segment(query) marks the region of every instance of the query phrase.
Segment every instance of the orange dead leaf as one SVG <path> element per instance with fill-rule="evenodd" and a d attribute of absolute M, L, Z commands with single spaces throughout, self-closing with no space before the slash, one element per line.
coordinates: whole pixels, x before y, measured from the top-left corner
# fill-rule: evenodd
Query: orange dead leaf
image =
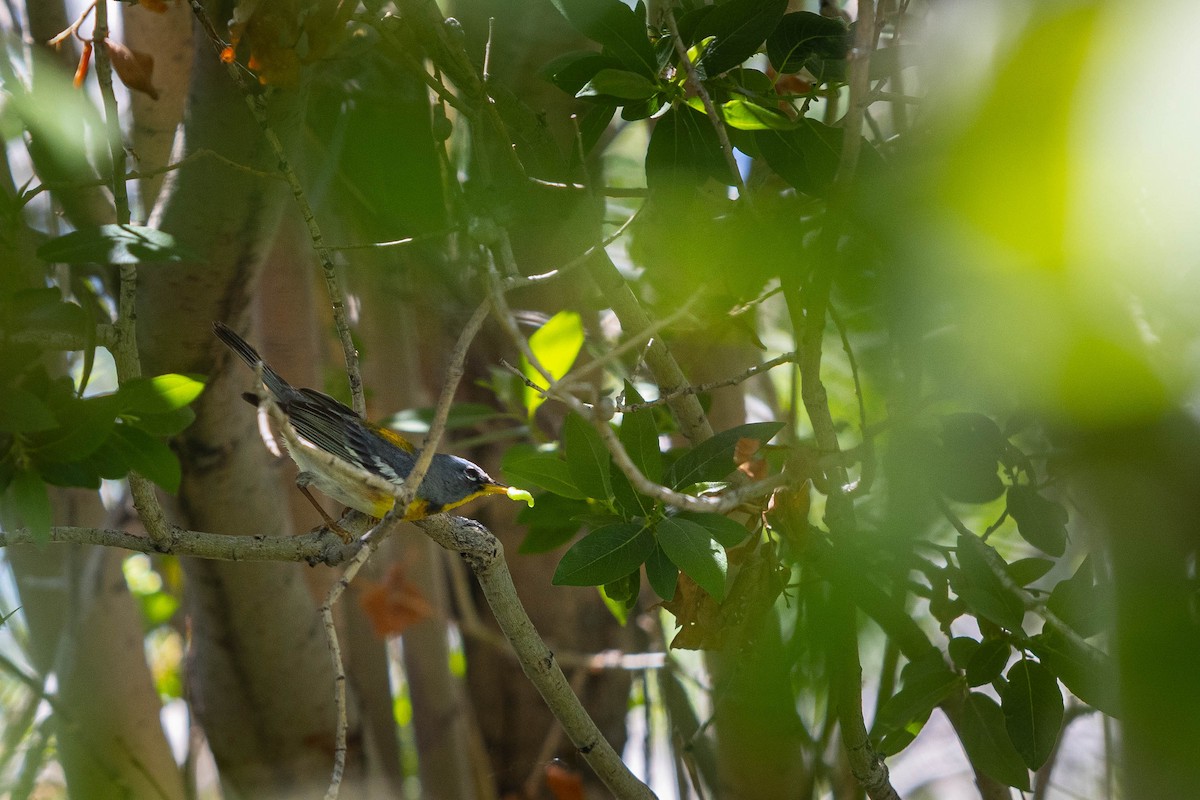
<path fill-rule="evenodd" d="M 580 773 L 569 769 L 559 761 L 556 760 L 546 765 L 545 772 L 545 779 L 547 787 L 554 796 L 555 800 L 584 800 L 585 796 L 583 781 Z"/>
<path fill-rule="evenodd" d="M 398 635 L 409 627 L 426 619 L 433 614 L 433 609 L 416 586 L 407 580 L 404 568 L 398 563 L 390 568 L 382 583 L 364 582 L 365 586 L 360 596 L 360 605 L 370 620 L 375 633 L 381 637 Z"/>
<path fill-rule="evenodd" d="M 807 481 L 798 489 L 779 488 L 773 493 L 768 505 L 766 517 L 768 523 L 794 550 L 798 555 L 804 549 L 809 528 L 809 510 L 811 502 L 811 482 Z"/>
<path fill-rule="evenodd" d="M 760 480 L 766 477 L 767 471 L 766 459 L 754 457 L 761 447 L 761 442 L 756 439 L 743 437 L 739 439 L 735 446 L 734 459 L 737 469 L 753 480 Z"/>
<path fill-rule="evenodd" d="M 235 57 L 234 48 L 231 46 L 225 46 L 220 53 L 220 59 L 222 63 L 228 64 L 233 62 Z"/>
<path fill-rule="evenodd" d="M 721 649 L 724 637 L 720 616 L 720 605 L 685 573 L 680 573 L 674 599 L 661 603 L 663 607 L 675 616 L 681 629 L 669 645 L 673 649 Z"/>
<path fill-rule="evenodd" d="M 77 70 L 75 74 L 73 84 L 76 89 L 81 87 L 89 71 L 89 67 L 92 54 L 93 46 L 90 41 L 85 41 Z"/>
<path fill-rule="evenodd" d="M 114 70 L 122 82 L 130 89 L 141 92 L 156 100 L 159 96 L 158 90 L 152 85 L 152 77 L 154 62 L 153 57 L 146 53 L 131 50 L 123 44 L 106 39 L 104 44 Z"/>
<path fill-rule="evenodd" d="M 155 13 L 164 13 L 169 9 L 165 0 L 139 0 L 139 5 L 144 8 Z"/>

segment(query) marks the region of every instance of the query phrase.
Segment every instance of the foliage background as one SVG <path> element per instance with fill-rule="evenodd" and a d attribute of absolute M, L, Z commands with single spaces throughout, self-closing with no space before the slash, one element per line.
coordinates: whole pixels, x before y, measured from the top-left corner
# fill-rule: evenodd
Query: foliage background
<path fill-rule="evenodd" d="M 1189 797 L 1200 780 L 1196 602 L 1196 207 L 1195 11 L 1190 4 L 860 2 L 845 9 L 766 0 L 628 6 L 619 2 L 203 3 L 229 49 L 233 73 L 184 3 L 107 4 L 51 48 L 81 10 L 54 3 L 7 4 L 3 65 L 4 201 L 0 249 L 0 451 L 5 557 L 0 786 L 10 796 L 303 797 L 326 790 L 335 748 L 336 684 L 318 608 L 343 567 L 286 562 L 333 558 L 313 534 L 273 564 L 223 561 L 202 534 L 287 538 L 320 522 L 291 487 L 293 472 L 262 448 L 240 374 L 209 333 L 212 319 L 247 329 L 281 374 L 351 402 L 341 353 L 352 332 L 370 416 L 417 440 L 426 434 L 460 334 L 482 300 L 493 313 L 468 350 L 445 445 L 539 496 L 531 510 L 496 501 L 468 508 L 503 541 L 522 602 L 605 736 L 662 796 L 1012 796 Z M 528 683 L 463 565 L 412 530 L 388 539 L 334 611 L 349 689 L 346 796 L 570 797 L 603 792 Z"/>

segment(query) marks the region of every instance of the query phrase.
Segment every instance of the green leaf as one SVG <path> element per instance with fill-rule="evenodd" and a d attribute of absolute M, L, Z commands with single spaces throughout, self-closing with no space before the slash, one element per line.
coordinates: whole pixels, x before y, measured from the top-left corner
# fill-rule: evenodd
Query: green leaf
<path fill-rule="evenodd" d="M 1112 628 L 1113 614 L 1112 599 L 1108 589 L 1095 584 L 1092 557 L 1083 560 L 1072 577 L 1057 584 L 1052 591 L 1046 606 L 1082 637 L 1086 639 Z"/>
<path fill-rule="evenodd" d="M 585 500 L 587 495 L 576 487 L 565 462 L 552 454 L 539 452 L 527 445 L 520 445 L 510 448 L 505 454 L 502 461 L 502 472 L 507 480 L 514 484 L 541 489 L 563 497 L 579 500 Z"/>
<path fill-rule="evenodd" d="M 797 127 L 799 123 L 791 119 L 780 111 L 761 105 L 741 96 L 735 96 L 720 106 L 723 119 L 727 125 L 740 130 L 789 130 Z"/>
<path fill-rule="evenodd" d="M 935 451 L 934 476 L 939 487 L 946 496 L 956 501 L 975 504 L 989 502 L 999 497 L 1004 491 L 1004 486 L 998 475 L 999 462 L 1006 457 L 1008 447 L 1007 440 L 995 422 L 982 414 L 960 413 L 943 416 L 940 421 L 942 425 L 941 447 Z"/>
<path fill-rule="evenodd" d="M 1047 761 L 1059 736 L 1064 717 L 1064 701 L 1056 679 L 1042 664 L 1028 660 L 1020 660 L 1008 671 L 1006 684 L 1000 696 L 1008 733 L 1013 745 L 1029 769 L 1037 770 Z"/>
<path fill-rule="evenodd" d="M 574 97 L 599 71 L 607 69 L 619 69 L 622 63 L 615 59 L 593 51 L 577 51 L 564 54 L 554 59 L 539 70 L 539 75 Z"/>
<path fill-rule="evenodd" d="M 181 468 L 178 458 L 170 448 L 159 439 L 131 425 L 123 424 L 115 426 L 110 441 L 119 454 L 131 468 L 172 494 L 177 493 L 181 479 Z"/>
<path fill-rule="evenodd" d="M 576 98 L 597 97 L 605 96 L 629 100 L 645 100 L 655 95 L 659 89 L 656 84 L 643 75 L 625 70 L 605 68 L 596 73 L 575 95 Z"/>
<path fill-rule="evenodd" d="M 754 140 L 767 164 L 785 181 L 801 192 L 814 196 L 822 196 L 828 192 L 836 173 L 842 146 L 842 132 L 807 118 L 801 118 L 790 130 L 759 130 L 754 135 Z"/>
<path fill-rule="evenodd" d="M 967 663 L 965 669 L 965 675 L 969 686 L 976 687 L 990 683 L 1000 676 L 1008 662 L 1012 650 L 1011 645 L 1004 639 L 989 639 L 982 642 Z"/>
<path fill-rule="evenodd" d="M 96 490 L 100 488 L 102 475 L 91 463 L 91 456 L 81 461 L 63 462 L 39 462 L 36 469 L 44 481 L 48 484 L 59 486 L 84 488 Z M 117 477 L 123 477 L 123 472 Z"/>
<path fill-rule="evenodd" d="M 629 522 L 639 517 L 647 517 L 651 515 L 656 505 L 656 501 L 637 492 L 623 472 L 614 466 L 611 470 L 610 477 L 614 503 L 624 519 Z"/>
<path fill-rule="evenodd" d="M 955 591 L 973 612 L 1013 631 L 1020 631 L 1025 612 L 1021 598 L 1006 590 L 992 567 L 1004 569 L 1004 563 L 991 547 L 974 535 L 960 534 L 957 541 L 957 551 L 960 570 L 952 574 L 952 584 Z"/>
<path fill-rule="evenodd" d="M 544 553 L 557 548 L 571 540 L 580 529 L 580 523 L 573 518 L 578 515 L 587 513 L 589 507 L 586 501 L 568 499 L 552 493 L 539 495 L 535 506 L 523 508 L 518 514 L 516 522 L 529 527 L 517 551 L 524 554 Z"/>
<path fill-rule="evenodd" d="M 150 434 L 161 437 L 169 437 L 177 435 L 190 426 L 197 416 L 191 407 L 183 407 L 170 412 L 158 414 L 138 414 L 130 418 L 130 423 Z"/>
<path fill-rule="evenodd" d="M 709 121 L 705 116 L 686 105 L 674 106 L 656 121 L 646 152 L 645 166 L 647 185 L 653 190 L 658 187 L 687 186 L 701 183 L 710 176 L 719 182 L 728 183 L 732 180 L 717 135 Z"/>
<path fill-rule="evenodd" d="M 1110 716 L 1118 717 L 1117 685 L 1115 664 L 1107 654 L 1092 646 L 1085 643 L 1081 646 L 1052 631 L 1047 631 L 1030 638 L 1027 646 L 1049 670 L 1080 700 Z"/>
<path fill-rule="evenodd" d="M 108 224 L 93 228 L 80 229 L 46 242 L 37 249 L 38 257 L 50 263 L 83 264 L 87 263 L 120 265 L 147 262 L 178 262 L 200 260 L 199 256 L 177 243 L 173 236 L 165 232 L 145 226 Z"/>
<path fill-rule="evenodd" d="M 50 408 L 35 394 L 19 387 L 9 387 L 0 392 L 0 432 L 21 433 L 52 429 L 57 426 L 58 422 Z"/>
<path fill-rule="evenodd" d="M 45 483 L 37 473 L 26 470 L 18 470 L 9 484 L 5 497 L 6 516 L 13 527 L 20 525 L 28 528 L 36 542 L 43 544 L 49 542 L 52 522 L 52 511 Z"/>
<path fill-rule="evenodd" d="M 1016 750 L 1008 734 L 1003 713 L 998 705 L 989 697 L 977 692 L 971 692 L 963 705 L 959 733 L 960 739 L 972 764 L 983 773 L 1006 785 L 1029 791 L 1029 776 L 1022 758 Z"/>
<path fill-rule="evenodd" d="M 623 605 L 623 610 L 628 610 L 635 605 L 640 592 L 640 568 L 619 579 L 605 584 L 600 588 L 606 597 Z"/>
<path fill-rule="evenodd" d="M 571 413 L 565 419 L 561 433 L 569 471 L 574 483 L 586 496 L 603 500 L 612 497 L 612 484 L 610 478 L 610 456 L 597 431 L 592 425 L 577 414 Z"/>
<path fill-rule="evenodd" d="M 904 681 L 903 688 L 884 703 L 873 726 L 872 736 L 878 739 L 911 726 L 923 726 L 933 709 L 961 685 L 961 677 L 944 666 L 935 672 L 922 673 Z"/>
<path fill-rule="evenodd" d="M 958 636 L 950 639 L 948 646 L 948 651 L 955 665 L 961 668 L 965 668 L 970 659 L 978 650 L 981 645 L 979 641 L 967 636 Z"/>
<path fill-rule="evenodd" d="M 795 73 L 807 67 L 820 79 L 822 69 L 821 62 L 825 60 L 844 60 L 852 43 L 850 32 L 842 20 L 828 18 L 809 12 L 797 12 L 784 15 L 766 41 L 768 58 L 772 66 L 780 73 Z"/>
<path fill-rule="evenodd" d="M 1007 564 L 1007 570 L 1010 577 L 1020 586 L 1026 586 L 1041 578 L 1053 568 L 1055 562 L 1042 558 L 1024 558 Z"/>
<path fill-rule="evenodd" d="M 730 0 L 718 6 L 700 19 L 693 35 L 693 40 L 701 40 L 710 36 L 716 37 L 716 41 L 708 48 L 701 59 L 700 64 L 708 76 L 715 76 L 739 65 L 757 51 L 769 34 L 776 28 L 787 8 L 787 0 Z"/>
<path fill-rule="evenodd" d="M 623 414 L 619 431 L 619 439 L 633 462 L 648 479 L 656 483 L 660 481 L 662 476 L 662 456 L 659 443 L 659 433 L 655 421 L 653 408 L 636 412 Z M 644 401 L 630 382 L 625 385 L 625 404 L 636 404 Z"/>
<path fill-rule="evenodd" d="M 724 547 L 728 548 L 737 546 L 745 541 L 749 533 L 745 526 L 723 515 L 710 513 L 686 512 L 681 512 L 676 515 L 676 519 L 686 520 L 705 528 L 711 537 Z"/>
<path fill-rule="evenodd" d="M 645 563 L 646 575 L 651 587 L 661 599 L 669 601 L 674 598 L 678 583 L 679 569 L 667 556 L 661 547 L 656 544 L 654 550 Z"/>
<path fill-rule="evenodd" d="M 474 428 L 484 423 L 504 419 L 511 419 L 511 416 L 499 411 L 495 407 L 480 403 L 455 403 L 450 407 L 445 426 L 445 431 L 453 431 Z M 428 434 L 435 411 L 432 406 L 402 410 L 383 419 L 381 425 L 404 434 Z"/>
<path fill-rule="evenodd" d="M 1068 511 L 1062 505 L 1044 497 L 1029 485 L 1011 485 L 1007 493 L 1007 509 L 1009 514 L 1016 521 L 1020 535 L 1028 542 L 1051 556 L 1061 557 L 1066 551 Z"/>
<path fill-rule="evenodd" d="M 655 530 L 655 537 L 667 557 L 711 596 L 718 601 L 724 599 L 727 567 L 726 553 L 705 528 L 692 522 L 675 517 L 661 520 Z"/>
<path fill-rule="evenodd" d="M 119 388 L 117 395 L 122 410 L 142 414 L 164 414 L 176 411 L 189 405 L 202 393 L 205 387 L 203 380 L 180 374 L 163 374 L 151 378 L 141 377 L 129 380 Z"/>
<path fill-rule="evenodd" d="M 59 427 L 30 435 L 30 449 L 38 462 L 63 462 L 80 460 L 94 451 L 110 437 L 119 407 L 114 394 L 79 400 L 71 400 L 57 415 L 64 421 Z"/>
<path fill-rule="evenodd" d="M 561 311 L 553 316 L 528 339 L 531 350 L 541 365 L 555 381 L 561 379 L 571 368 L 583 344 L 584 336 L 581 319 L 578 313 L 571 311 Z M 526 378 L 538 387 L 547 388 L 545 379 L 523 356 L 522 361 L 522 371 Z M 531 419 L 544 399 L 540 393 L 529 387 L 525 387 L 525 404 Z"/>
<path fill-rule="evenodd" d="M 620 579 L 641 566 L 654 550 L 654 539 L 642 525 L 622 523 L 604 527 L 593 531 L 574 544 L 564 555 L 559 563 L 552 580 L 553 585 L 589 586 L 605 584 Z"/>
<path fill-rule="evenodd" d="M 644 13 L 640 15 L 631 8 L 618 0 L 551 0 L 573 27 L 588 38 L 604 45 L 606 54 L 613 56 L 628 68 L 652 77 L 657 73 L 657 62 L 653 47 L 649 40 Z"/>
<path fill-rule="evenodd" d="M 735 470 L 737 465 L 732 462 L 738 440 L 743 438 L 756 439 L 764 444 L 783 428 L 784 422 L 771 421 L 745 424 L 716 434 L 680 456 L 668 472 L 667 481 L 671 487 L 678 489 L 698 483 L 722 480 Z"/>

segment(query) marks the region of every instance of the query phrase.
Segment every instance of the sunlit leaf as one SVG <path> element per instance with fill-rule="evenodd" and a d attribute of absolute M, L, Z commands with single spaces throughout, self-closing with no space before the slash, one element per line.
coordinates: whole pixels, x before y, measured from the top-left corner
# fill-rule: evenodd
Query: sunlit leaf
<path fill-rule="evenodd" d="M 136 264 L 144 262 L 180 262 L 188 260 L 199 260 L 199 256 L 177 243 L 173 236 L 163 231 L 144 226 L 108 224 L 93 228 L 80 229 L 48 241 L 37 249 L 38 257 L 50 263 L 83 264 Z"/>
<path fill-rule="evenodd" d="M 575 311 L 561 311 L 553 316 L 529 338 L 530 349 L 540 364 L 554 380 L 560 379 L 569 371 L 582 347 L 584 339 L 581 317 Z M 525 404 L 530 418 L 545 399 L 536 389 L 525 387 Z M 522 370 L 527 379 L 539 387 L 548 388 L 545 379 L 523 356 Z"/>
<path fill-rule="evenodd" d="M 203 381 L 194 377 L 178 374 L 164 374 L 148 378 L 142 377 L 131 379 L 119 388 L 117 395 L 123 410 L 140 414 L 166 414 L 177 411 L 189 405 L 203 392 L 205 385 Z"/>
<path fill-rule="evenodd" d="M 718 601 L 724 599 L 727 564 L 727 559 L 723 549 L 705 528 L 687 520 L 669 517 L 660 521 L 655 529 L 655 536 L 662 549 L 671 561 Z"/>

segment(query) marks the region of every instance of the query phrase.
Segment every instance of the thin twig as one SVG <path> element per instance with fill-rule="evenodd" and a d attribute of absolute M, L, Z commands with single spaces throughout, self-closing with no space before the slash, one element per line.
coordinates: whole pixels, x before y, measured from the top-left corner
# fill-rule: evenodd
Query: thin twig
<path fill-rule="evenodd" d="M 502 289 L 506 291 L 546 282 L 563 276 L 586 263 L 593 254 L 605 248 L 619 239 L 627 230 L 641 212 L 641 206 L 608 236 L 588 248 L 581 254 L 562 266 L 544 273 L 528 276 L 512 275 L 504 279 L 502 283 Z"/>
<path fill-rule="evenodd" d="M 654 400 L 631 404 L 615 404 L 615 411 L 621 413 L 633 413 L 665 404 L 671 400 L 686 394 L 698 394 L 729 386 L 736 385 L 784 364 L 795 363 L 797 354 L 795 350 L 749 368 L 737 375 L 729 378 L 695 385 L 690 385 L 660 396 Z"/>
<path fill-rule="evenodd" d="M 685 69 L 689 85 L 701 100 L 708 118 L 713 127 L 721 147 L 724 158 L 740 197 L 749 201 L 748 194 L 734 155 L 732 146 L 722 118 L 718 112 L 702 81 L 698 77 L 685 44 L 680 36 L 672 8 L 669 4 L 665 11 L 664 18 L 670 32 L 675 49 Z"/>
<path fill-rule="evenodd" d="M 247 84 L 239 64 L 231 60 L 227 68 L 276 158 L 279 170 L 286 180 L 307 227 L 313 248 L 318 256 L 330 301 L 335 326 L 343 352 L 353 408 L 361 416 L 367 416 L 361 375 L 355 346 L 350 332 L 345 299 L 340 286 L 330 250 L 324 244 L 323 235 L 299 178 L 291 167 L 286 151 L 270 123 L 265 108 L 265 103 Z M 190 0 L 193 13 L 218 53 L 222 52 L 227 45 L 220 36 L 199 0 Z"/>
<path fill-rule="evenodd" d="M 112 162 L 111 183 L 117 223 L 123 225 L 130 224 L 130 210 L 125 179 L 126 157 L 117 103 L 112 81 L 113 69 L 105 43 L 108 35 L 107 0 L 101 0 L 95 7 L 95 26 L 93 31 L 94 53 L 97 77 L 103 102 L 107 134 Z M 115 346 L 112 350 L 119 382 L 123 384 L 141 375 L 136 329 L 137 265 L 123 262 L 119 267 L 118 315 L 113 329 Z M 135 508 L 149 535 L 158 543 L 164 543 L 171 537 L 172 529 L 159 502 L 152 482 L 137 472 L 129 471 L 128 481 Z"/>
<path fill-rule="evenodd" d="M 124 176 L 124 181 L 143 180 L 172 172 L 203 158 L 211 158 L 232 168 L 257 177 L 279 180 L 284 180 L 283 176 L 276 172 L 265 172 L 236 162 L 213 150 L 205 148 L 195 151 L 177 161 L 162 167 L 127 171 Z M 24 206 L 44 192 L 62 189 L 77 189 L 107 186 L 113 182 L 111 178 L 83 181 L 51 181 L 39 184 L 20 193 L 16 201 L 18 205 Z"/>

